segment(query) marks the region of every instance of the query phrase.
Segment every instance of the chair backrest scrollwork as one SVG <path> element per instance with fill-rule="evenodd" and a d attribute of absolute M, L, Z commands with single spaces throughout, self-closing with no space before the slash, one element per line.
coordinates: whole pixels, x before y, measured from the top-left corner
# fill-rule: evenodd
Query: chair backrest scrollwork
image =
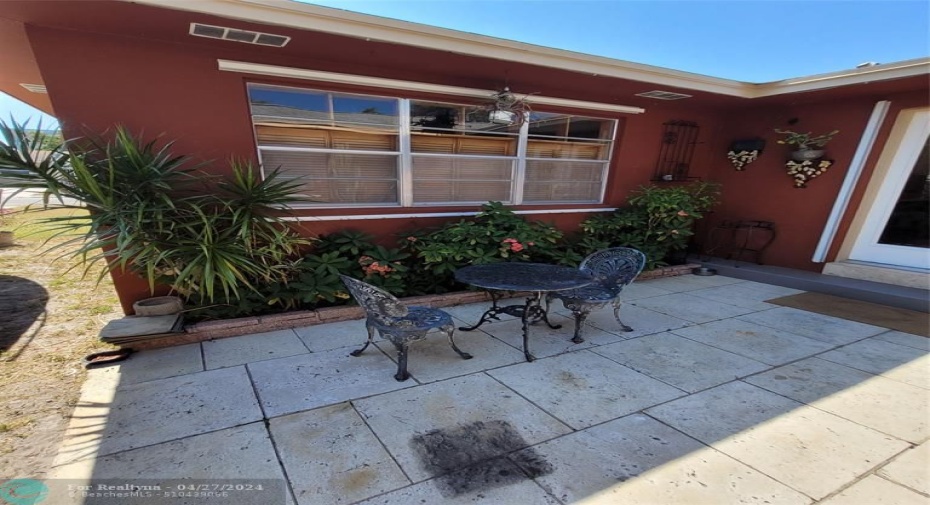
<path fill-rule="evenodd" d="M 365 311 L 367 316 L 381 324 L 390 326 L 395 318 L 405 317 L 408 313 L 407 307 L 391 294 L 375 286 L 345 275 L 339 276 L 353 297 Z"/>
<path fill-rule="evenodd" d="M 618 247 L 601 250 L 591 254 L 582 261 L 579 268 L 593 276 L 601 286 L 614 289 L 621 289 L 631 283 L 639 274 L 645 266 L 646 258 L 644 254 L 636 249 L 624 247 Z"/>

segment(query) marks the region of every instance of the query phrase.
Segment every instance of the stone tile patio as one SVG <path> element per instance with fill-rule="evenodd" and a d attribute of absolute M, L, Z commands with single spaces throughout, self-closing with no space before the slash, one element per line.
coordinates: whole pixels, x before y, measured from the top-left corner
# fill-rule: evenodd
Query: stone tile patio
<path fill-rule="evenodd" d="M 808 504 L 930 503 L 930 344 L 922 337 L 766 303 L 798 291 L 725 277 L 683 277 L 642 281 L 629 287 L 621 316 L 635 331 L 622 333 L 608 309 L 590 316 L 583 344 L 571 344 L 572 320 L 559 303 L 553 307 L 557 331 L 538 324 L 530 329 L 534 363 L 523 361 L 519 321 L 506 317 L 471 332 L 457 331 L 457 344 L 475 358 L 463 361 L 439 334 L 411 347 L 409 382 L 396 383 L 393 347 L 377 340 L 360 358 L 347 355 L 366 339 L 363 321 L 350 321 L 244 336 L 139 353 L 120 365 L 91 371 L 51 476 L 85 482 L 106 479 L 269 479 L 282 485 L 280 496 L 232 494 L 221 503 L 368 504 L 454 503 L 525 504 L 714 504 L 747 503 Z M 462 323 L 472 324 L 483 311 L 483 303 L 447 309 Z M 79 498 L 56 494 L 54 503 L 82 503 Z"/>

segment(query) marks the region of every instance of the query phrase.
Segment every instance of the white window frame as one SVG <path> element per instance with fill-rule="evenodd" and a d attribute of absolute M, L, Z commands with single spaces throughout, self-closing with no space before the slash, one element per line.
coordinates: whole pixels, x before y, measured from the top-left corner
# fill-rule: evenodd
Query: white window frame
<path fill-rule="evenodd" d="M 249 81 L 246 93 L 251 86 L 283 89 L 313 93 L 322 93 L 396 100 L 398 109 L 398 151 L 345 150 L 326 148 L 283 146 L 263 146 L 259 143 L 251 108 L 251 98 L 247 95 L 253 129 L 253 140 L 259 160 L 261 176 L 265 178 L 265 168 L 261 151 L 309 152 L 331 154 L 378 155 L 397 155 L 397 201 L 380 203 L 347 203 L 327 202 L 318 204 L 299 202 L 289 205 L 293 209 L 381 208 L 450 207 L 485 203 L 487 201 L 413 202 L 413 157 L 446 157 L 503 160 L 512 160 L 511 199 L 502 203 L 509 205 L 535 205 L 552 206 L 586 204 L 603 204 L 606 191 L 608 173 L 616 143 L 619 119 L 599 116 L 595 114 L 568 114 L 576 116 L 613 122 L 606 160 L 588 160 L 565 158 L 546 158 L 528 157 L 529 125 L 528 119 L 522 122 L 517 138 L 517 151 L 515 156 L 504 156 L 432 153 L 412 153 L 412 129 L 410 123 L 410 102 L 422 100 L 364 93 L 354 93 L 305 87 L 274 85 Z M 601 186 L 597 201 L 586 200 L 572 201 L 544 201 L 524 203 L 523 198 L 526 175 L 526 161 L 568 161 L 576 163 L 602 163 Z M 468 105 L 444 100 L 434 102 L 452 105 Z M 423 99 L 431 102 L 435 100 Z"/>

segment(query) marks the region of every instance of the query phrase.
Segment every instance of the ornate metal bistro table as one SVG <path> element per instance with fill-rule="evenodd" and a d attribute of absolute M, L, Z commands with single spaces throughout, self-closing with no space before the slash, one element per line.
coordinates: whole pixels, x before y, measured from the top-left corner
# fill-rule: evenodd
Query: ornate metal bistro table
<path fill-rule="evenodd" d="M 531 362 L 535 359 L 528 348 L 528 330 L 529 324 L 542 320 L 551 328 L 556 329 L 562 326 L 550 323 L 546 310 L 540 305 L 543 295 L 548 292 L 574 289 L 591 284 L 594 280 L 591 276 L 575 268 L 557 265 L 513 262 L 515 263 L 497 263 L 468 266 L 457 270 L 454 275 L 457 281 L 487 290 L 492 298 L 492 305 L 474 326 L 458 328 L 463 331 L 472 331 L 491 319 L 498 320 L 501 313 L 521 318 L 523 335 L 523 347 L 526 360 Z M 527 291 L 533 293 L 524 304 L 500 306 L 498 302 L 504 291 Z"/>

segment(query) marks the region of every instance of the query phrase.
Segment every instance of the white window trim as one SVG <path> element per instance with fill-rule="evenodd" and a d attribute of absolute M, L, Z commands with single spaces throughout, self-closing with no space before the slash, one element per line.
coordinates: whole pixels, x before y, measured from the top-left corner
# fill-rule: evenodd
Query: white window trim
<path fill-rule="evenodd" d="M 469 212 L 416 213 L 388 214 L 333 215 L 319 216 L 287 216 L 279 218 L 285 221 L 298 222 L 311 221 L 378 220 L 447 217 L 465 217 L 478 215 L 481 211 L 467 211 Z M 616 211 L 617 207 L 603 207 L 600 208 L 554 209 L 534 210 L 515 210 L 514 214 L 523 215 L 554 214 L 596 213 L 612 212 Z"/>
<path fill-rule="evenodd" d="M 320 71 L 288 67 L 218 59 L 218 70 L 257 75 L 293 78 L 358 86 L 363 86 L 447 95 L 455 97 L 488 98 L 500 91 L 470 88 L 367 76 Z M 645 109 L 639 107 L 533 95 L 525 96 L 527 103 L 560 107 L 635 114 L 645 113 Z"/>

